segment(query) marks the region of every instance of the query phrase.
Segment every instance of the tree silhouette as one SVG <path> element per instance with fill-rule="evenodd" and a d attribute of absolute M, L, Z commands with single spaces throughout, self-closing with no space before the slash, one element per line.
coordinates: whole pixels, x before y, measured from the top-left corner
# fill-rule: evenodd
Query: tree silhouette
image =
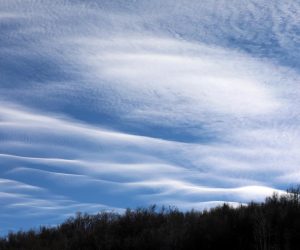
<path fill-rule="evenodd" d="M 153 205 L 147 208 L 139 208 L 134 210 L 128 209 L 122 214 L 110 212 L 103 212 L 93 215 L 77 213 L 75 217 L 71 217 L 57 227 L 41 227 L 37 230 L 31 230 L 24 232 L 9 233 L 6 237 L 0 238 L 0 250 L 7 250 L 17 249 L 22 250 L 54 250 L 75 249 L 86 250 L 92 249 L 103 250 L 180 250 L 212 250 L 216 249 L 247 250 L 300 250 L 300 186 L 289 188 L 284 196 L 275 194 L 269 197 L 262 203 L 256 203 L 252 202 L 245 206 L 233 208 L 226 204 L 207 211 L 192 211 L 183 212 L 173 207 L 163 207 L 159 208 Z"/>

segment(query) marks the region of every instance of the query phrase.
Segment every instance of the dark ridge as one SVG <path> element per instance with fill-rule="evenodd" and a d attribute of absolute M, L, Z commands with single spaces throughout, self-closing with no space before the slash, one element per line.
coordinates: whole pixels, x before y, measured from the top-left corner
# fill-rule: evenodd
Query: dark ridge
<path fill-rule="evenodd" d="M 158 208 L 154 206 L 132 210 L 128 209 L 124 214 L 108 212 L 102 212 L 95 215 L 91 215 L 78 213 L 75 217 L 71 217 L 57 227 L 42 227 L 38 230 L 32 230 L 25 232 L 10 233 L 5 237 L 0 239 L 0 250 L 16 249 L 21 250 L 36 250 L 51 249 L 59 250 L 70 249 L 74 250 L 78 249 L 85 250 L 93 249 L 102 250 L 181 250 L 219 250 L 223 249 L 238 250 L 281 250 L 300 249 L 300 186 L 297 187 L 289 189 L 285 195 L 274 194 L 262 203 L 256 203 L 252 202 L 246 206 L 241 206 L 237 208 L 233 208 L 226 204 L 209 210 L 201 211 L 192 210 L 187 212 L 183 212 L 175 208 L 169 207 Z"/>

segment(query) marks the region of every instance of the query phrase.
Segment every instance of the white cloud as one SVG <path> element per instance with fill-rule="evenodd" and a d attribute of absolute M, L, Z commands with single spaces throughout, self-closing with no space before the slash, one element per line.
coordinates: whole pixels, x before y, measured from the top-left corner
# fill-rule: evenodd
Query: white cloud
<path fill-rule="evenodd" d="M 223 196 L 230 197 L 230 199 L 243 201 L 245 202 L 251 200 L 262 200 L 266 197 L 272 195 L 274 192 L 283 193 L 282 191 L 267 187 L 263 186 L 247 186 L 232 188 L 220 188 L 212 187 L 197 185 L 196 184 L 182 181 L 169 179 L 159 179 L 157 180 L 153 180 L 138 182 L 129 183 L 128 186 L 143 186 L 161 190 L 160 196 L 165 196 L 178 193 L 185 196 L 194 195 L 199 195 L 199 197 L 208 197 L 211 199 L 216 196 Z"/>
<path fill-rule="evenodd" d="M 106 41 L 102 39 L 80 40 L 82 52 L 80 61 L 91 69 L 87 72 L 101 81 L 105 80 L 117 93 L 130 101 L 133 107 L 128 106 L 129 116 L 134 116 L 136 120 L 141 117 L 149 121 L 172 115 L 171 120 L 181 120 L 188 119 L 199 120 L 211 119 L 212 114 L 219 115 L 251 116 L 271 113 L 277 111 L 283 103 L 277 96 L 276 88 L 269 85 L 273 80 L 269 75 L 265 75 L 260 72 L 261 66 L 271 70 L 269 65 L 237 52 L 173 39 L 154 37 L 128 37 L 127 39 L 121 38 L 114 38 Z M 125 102 L 120 105 L 131 105 Z M 159 110 L 154 107 L 160 106 Z"/>
<path fill-rule="evenodd" d="M 108 1 L 93 1 L 73 3 L 58 0 L 38 2 L 29 0 L 24 4 L 14 0 L 3 0 L 0 4 L 0 21 L 6 27 L 1 36 L 6 41 L 0 49 L 0 53 L 5 62 L 1 67 L 0 94 L 3 99 L 0 104 L 0 158 L 1 162 L 0 201 L 8 206 L 3 215 L 8 215 L 11 207 L 20 217 L 26 209 L 28 217 L 38 214 L 57 213 L 69 214 L 78 209 L 97 209 L 124 198 L 128 204 L 170 202 L 184 208 L 193 207 L 200 208 L 212 206 L 227 201 L 234 205 L 254 199 L 260 200 L 281 186 L 299 181 L 299 98 L 298 49 L 299 35 L 297 29 L 299 3 L 277 1 L 267 4 L 262 0 L 244 2 L 238 1 L 160 1 L 156 0 L 131 3 Z M 111 199 L 93 201 L 96 186 L 102 192 L 111 191 Z"/>

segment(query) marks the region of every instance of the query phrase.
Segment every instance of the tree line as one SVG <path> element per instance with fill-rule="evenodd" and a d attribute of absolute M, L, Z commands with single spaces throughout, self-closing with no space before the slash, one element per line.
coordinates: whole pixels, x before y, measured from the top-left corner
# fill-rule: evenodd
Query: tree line
<path fill-rule="evenodd" d="M 53 250 L 75 249 L 82 250 L 157 250 L 218 250 L 222 249 L 241 250 L 300 250 L 300 187 L 290 188 L 285 195 L 274 194 L 262 203 L 252 202 L 246 206 L 241 206 L 234 208 L 226 204 L 209 210 L 201 211 L 192 210 L 184 212 L 172 207 L 161 207 L 151 206 L 147 208 L 127 209 L 125 213 L 103 212 L 93 215 L 77 213 L 77 215 L 68 219 L 56 227 L 41 227 L 37 230 L 22 231 L 11 233 L 0 239 L 0 250 L 7 250 Z"/>

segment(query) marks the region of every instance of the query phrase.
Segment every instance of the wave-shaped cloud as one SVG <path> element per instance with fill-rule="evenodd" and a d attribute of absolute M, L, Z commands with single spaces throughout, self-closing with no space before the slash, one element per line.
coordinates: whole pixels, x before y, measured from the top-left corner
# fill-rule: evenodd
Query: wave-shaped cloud
<path fill-rule="evenodd" d="M 300 8 L 298 3 L 275 1 L 268 4 L 258 0 L 243 4 L 239 1 L 117 1 L 27 1 L 21 4 L 18 0 L 0 2 L 0 75 L 0 174 L 1 232 L 43 224 L 54 224 L 78 210 L 94 212 L 100 209 L 120 209 L 156 203 L 175 205 L 183 209 L 196 208 L 202 209 L 211 207 L 226 201 L 234 206 L 252 200 L 261 200 L 274 191 L 280 192 L 289 185 L 299 181 L 299 102 L 300 94 L 299 82 L 297 12 Z"/>

